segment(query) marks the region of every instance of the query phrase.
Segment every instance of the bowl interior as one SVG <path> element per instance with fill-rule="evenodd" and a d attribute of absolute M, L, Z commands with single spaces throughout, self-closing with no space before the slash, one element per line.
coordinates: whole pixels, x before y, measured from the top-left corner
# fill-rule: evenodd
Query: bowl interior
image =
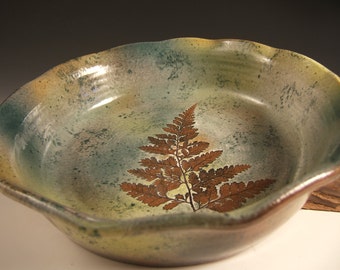
<path fill-rule="evenodd" d="M 16 183 L 49 199 L 87 214 L 110 219 L 139 217 L 169 213 L 204 211 L 227 212 L 266 198 L 268 194 L 300 178 L 322 164 L 335 158 L 339 136 L 336 106 L 338 83 L 330 72 L 304 56 L 250 42 L 234 40 L 214 41 L 191 39 L 180 39 L 165 42 L 134 44 L 79 58 L 58 66 L 23 87 L 3 104 L 0 110 L 2 137 L 10 149 L 10 163 L 16 176 Z"/>

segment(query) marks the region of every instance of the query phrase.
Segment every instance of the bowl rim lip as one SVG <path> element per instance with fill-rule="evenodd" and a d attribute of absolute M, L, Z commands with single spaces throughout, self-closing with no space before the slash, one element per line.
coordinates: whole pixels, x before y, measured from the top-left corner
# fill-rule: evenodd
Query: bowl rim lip
<path fill-rule="evenodd" d="M 287 200 L 287 201 L 292 199 L 309 185 L 315 186 L 313 183 L 308 183 L 303 182 L 299 183 L 295 183 L 294 192 L 288 184 L 284 189 L 280 189 L 275 193 L 275 199 L 263 205 L 253 213 L 240 218 L 233 218 L 227 213 L 186 213 L 180 214 L 166 213 L 160 216 L 140 218 L 136 218 L 132 224 L 145 224 L 145 228 L 149 228 L 151 223 L 160 220 L 160 217 L 166 216 L 185 221 L 191 220 L 206 225 L 205 220 L 213 218 L 216 222 L 214 228 L 220 228 L 227 226 L 230 228 L 239 228 L 245 225 L 248 225 L 259 220 L 278 205 Z M 340 83 L 340 78 L 330 70 L 318 62 L 311 58 L 302 54 L 289 50 L 281 49 L 257 42 L 243 39 L 211 39 L 191 37 L 182 37 L 178 38 L 174 38 L 158 41 L 146 41 L 127 44 L 122 45 L 111 48 L 95 53 L 86 54 L 82 56 L 74 58 L 53 67 L 22 86 L 5 99 L 0 105 L 1 106 L 9 101 L 12 96 L 23 90 L 27 84 L 37 80 L 43 76 L 48 76 L 49 72 L 53 72 L 57 68 L 68 64 L 74 60 L 89 57 L 93 55 L 110 53 L 123 48 L 151 44 L 164 44 L 170 42 L 200 42 L 204 41 L 213 42 L 220 44 L 224 42 L 231 42 L 253 44 L 267 49 L 283 51 L 297 55 L 307 60 L 323 71 L 331 75 Z M 115 220 L 108 220 L 97 218 L 93 216 L 78 212 L 74 209 L 70 209 L 52 201 L 40 195 L 35 194 L 22 190 L 23 194 L 38 202 L 40 200 L 39 207 L 32 207 L 45 211 L 47 215 L 52 214 L 60 218 L 65 218 L 71 222 L 80 221 L 84 222 L 89 226 L 95 225 L 102 228 L 123 227 L 128 225 L 131 220 L 129 219 L 118 222 Z M 13 194 L 18 192 L 18 187 L 12 187 L 6 184 L 6 180 L 0 180 L 0 192 L 4 193 L 17 200 Z M 184 222 L 182 226 L 192 226 L 197 223 Z M 49 207 L 46 209 L 39 208 L 44 205 Z M 183 216 L 190 216 L 190 218 L 183 219 Z M 270 197 L 274 196 L 274 193 L 268 196 Z M 8 188 L 3 188 L 5 184 Z M 245 209 L 242 206 L 240 210 Z M 162 219 L 166 221 L 168 218 Z M 171 221 L 168 225 L 173 223 Z M 66 212 L 66 218 L 64 215 Z M 160 222 L 164 225 L 164 222 Z"/>
<path fill-rule="evenodd" d="M 265 49 L 285 52 L 299 57 L 310 62 L 324 72 L 334 77 L 340 85 L 340 76 L 321 63 L 310 57 L 302 53 L 291 50 L 269 45 L 261 42 L 255 41 L 249 39 L 235 38 L 209 38 L 189 36 L 181 36 L 183 37 L 168 38 L 168 39 L 149 41 L 142 41 L 130 43 L 126 43 L 109 48 L 101 50 L 97 52 L 90 52 L 83 55 L 77 56 L 67 60 L 59 63 L 49 68 L 37 76 L 28 81 L 15 90 L 9 95 L 0 103 L 0 107 L 4 104 L 20 91 L 27 85 L 43 77 L 48 75 L 49 73 L 62 66 L 67 65 L 78 59 L 84 59 L 96 55 L 108 54 L 117 50 L 121 50 L 127 48 L 137 47 L 140 46 L 162 44 L 178 42 L 187 42 L 189 41 L 198 43 L 201 42 L 212 42 L 216 44 L 221 44 L 226 42 L 237 43 L 252 44 Z"/>
<path fill-rule="evenodd" d="M 198 212 L 166 213 L 159 215 L 122 219 L 107 219 L 84 213 L 55 202 L 39 194 L 34 193 L 12 184 L 5 180 L 0 179 L 0 192 L 15 200 L 20 202 L 29 207 L 34 209 L 43 214 L 54 223 L 53 220 L 57 219 L 70 224 L 79 228 L 87 228 L 102 232 L 111 233 L 132 232 L 139 233 L 148 232 L 152 231 L 157 232 L 176 229 L 181 230 L 188 228 L 193 229 L 197 228 L 209 230 L 237 231 L 246 229 L 262 222 L 270 217 L 285 206 L 294 203 L 295 207 L 295 212 L 302 207 L 309 195 L 313 190 L 340 178 L 340 161 L 337 165 L 332 164 L 321 168 L 315 173 L 308 175 L 300 179 L 270 193 L 265 197 L 247 206 L 242 207 L 230 212 L 222 213 L 212 212 Z M 300 204 L 296 205 L 297 200 Z"/>

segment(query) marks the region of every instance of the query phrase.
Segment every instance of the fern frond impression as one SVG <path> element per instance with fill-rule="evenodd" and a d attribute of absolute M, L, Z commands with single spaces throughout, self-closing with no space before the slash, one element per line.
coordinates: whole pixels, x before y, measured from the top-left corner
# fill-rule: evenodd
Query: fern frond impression
<path fill-rule="evenodd" d="M 195 110 L 197 105 L 195 104 L 174 118 L 172 122 L 162 129 L 166 133 L 160 134 L 156 134 L 155 137 L 148 137 L 149 145 L 141 146 L 140 150 L 157 156 L 147 157 L 139 161 L 142 168 L 128 170 L 129 173 L 141 179 L 147 180 L 150 184 L 132 183 L 125 182 L 121 184 L 121 189 L 130 196 L 151 207 L 157 207 L 163 205 L 163 210 L 171 210 L 181 204 L 188 204 L 194 212 L 204 208 L 219 212 L 226 212 L 234 210 L 241 207 L 246 203 L 248 199 L 256 197 L 271 186 L 276 181 L 271 179 L 265 179 L 239 183 L 229 181 L 236 176 L 252 167 L 246 164 L 242 165 L 233 165 L 215 169 L 205 169 L 220 157 L 223 151 L 221 150 L 206 151 L 209 147 L 209 142 L 195 140 L 199 134 L 198 129 L 194 127 L 195 123 Z"/>

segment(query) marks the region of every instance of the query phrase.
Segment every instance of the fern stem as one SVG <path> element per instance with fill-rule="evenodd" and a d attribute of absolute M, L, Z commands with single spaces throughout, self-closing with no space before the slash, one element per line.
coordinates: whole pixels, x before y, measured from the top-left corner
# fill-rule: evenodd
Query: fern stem
<path fill-rule="evenodd" d="M 183 168 L 182 165 L 181 158 L 180 160 L 178 149 L 179 151 L 179 143 L 178 136 L 177 134 L 176 143 L 176 147 L 175 156 L 179 167 L 181 171 L 181 173 L 189 195 L 189 203 L 193 211 L 196 212 L 197 210 L 195 207 L 193 196 L 189 183 L 188 179 L 187 178 L 186 173 Z"/>

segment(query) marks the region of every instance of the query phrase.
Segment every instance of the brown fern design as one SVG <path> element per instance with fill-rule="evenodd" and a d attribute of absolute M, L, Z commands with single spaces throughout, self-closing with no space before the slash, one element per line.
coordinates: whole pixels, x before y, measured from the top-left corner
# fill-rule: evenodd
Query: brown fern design
<path fill-rule="evenodd" d="M 245 182 L 230 182 L 236 175 L 245 171 L 250 168 L 250 165 L 240 165 L 226 166 L 222 168 L 205 170 L 208 166 L 221 156 L 223 150 L 217 150 L 204 152 L 209 146 L 209 142 L 194 140 L 199 134 L 198 129 L 194 128 L 196 104 L 175 117 L 172 123 L 163 128 L 165 134 L 156 134 L 155 137 L 148 137 L 150 144 L 145 146 L 140 147 L 141 150 L 152 154 L 156 154 L 159 159 L 154 156 L 142 159 L 140 163 L 143 168 L 132 169 L 127 171 L 133 175 L 151 183 L 147 185 L 140 183 L 131 183 L 125 182 L 121 184 L 122 190 L 132 197 L 152 207 L 163 205 L 163 210 L 170 210 L 181 204 L 189 204 L 194 212 L 204 208 L 219 212 L 227 212 L 238 208 L 245 204 L 248 199 L 253 198 L 258 195 L 273 184 L 275 180 L 267 179 Z"/>

